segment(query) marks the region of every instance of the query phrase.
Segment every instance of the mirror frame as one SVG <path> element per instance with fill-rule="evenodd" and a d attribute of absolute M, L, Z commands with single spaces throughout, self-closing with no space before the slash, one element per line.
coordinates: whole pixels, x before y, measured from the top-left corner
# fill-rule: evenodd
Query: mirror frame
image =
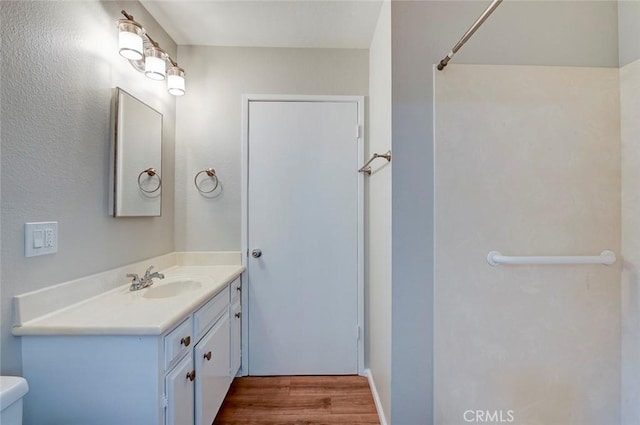
<path fill-rule="evenodd" d="M 109 213 L 109 215 L 116 218 L 121 217 L 158 217 L 162 216 L 162 186 L 164 182 L 160 181 L 160 186 L 157 191 L 143 193 L 142 187 L 137 191 L 142 196 L 149 199 L 155 199 L 159 198 L 159 203 L 156 214 L 155 207 L 153 213 L 133 213 L 122 210 L 123 205 L 118 203 L 119 195 L 123 185 L 118 176 L 124 163 L 122 144 L 126 143 L 120 127 L 124 125 L 122 121 L 126 121 L 128 117 L 121 117 L 122 100 L 126 95 L 133 101 L 138 102 L 151 112 L 158 114 L 159 118 L 160 131 L 159 136 L 159 145 L 160 163 L 158 176 L 161 180 L 164 167 L 163 143 L 164 133 L 163 128 L 164 118 L 162 113 L 126 91 L 119 87 L 115 87 L 113 91 L 112 112 L 112 131 L 110 155 Z"/>

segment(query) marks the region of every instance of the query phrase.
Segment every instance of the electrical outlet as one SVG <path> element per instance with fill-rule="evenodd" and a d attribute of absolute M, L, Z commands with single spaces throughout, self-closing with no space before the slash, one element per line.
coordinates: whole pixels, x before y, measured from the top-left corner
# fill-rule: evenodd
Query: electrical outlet
<path fill-rule="evenodd" d="M 58 249 L 58 239 L 57 222 L 39 222 L 35 223 L 25 223 L 25 257 L 30 257 L 56 253 Z"/>
<path fill-rule="evenodd" d="M 46 228 L 44 232 L 45 236 L 44 241 L 44 247 L 49 248 L 54 246 L 54 229 L 52 228 Z"/>

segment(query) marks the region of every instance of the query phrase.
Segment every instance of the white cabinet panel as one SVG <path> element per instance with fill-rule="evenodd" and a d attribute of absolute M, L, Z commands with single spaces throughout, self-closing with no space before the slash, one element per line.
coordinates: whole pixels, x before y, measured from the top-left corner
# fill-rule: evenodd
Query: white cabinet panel
<path fill-rule="evenodd" d="M 233 281 L 230 285 L 230 304 L 234 304 L 236 301 L 240 299 L 242 288 L 241 278 L 237 278 L 237 279 Z"/>
<path fill-rule="evenodd" d="M 229 323 L 229 317 L 225 314 L 194 348 L 194 353 L 196 373 L 196 398 L 195 402 L 196 416 L 196 425 L 211 425 L 224 399 L 230 384 L 229 371 L 229 350 L 230 346 Z"/>
<path fill-rule="evenodd" d="M 165 421 L 165 425 L 179 425 L 192 424 L 194 419 L 194 385 L 193 381 L 194 377 L 193 361 L 190 355 L 187 355 L 172 371 L 168 373 L 165 379 L 165 384 L 167 400 L 167 407 Z"/>
<path fill-rule="evenodd" d="M 241 330 L 242 316 L 240 300 L 238 299 L 235 304 L 231 307 L 230 314 L 230 358 L 230 376 L 231 380 L 234 378 L 241 366 Z"/>

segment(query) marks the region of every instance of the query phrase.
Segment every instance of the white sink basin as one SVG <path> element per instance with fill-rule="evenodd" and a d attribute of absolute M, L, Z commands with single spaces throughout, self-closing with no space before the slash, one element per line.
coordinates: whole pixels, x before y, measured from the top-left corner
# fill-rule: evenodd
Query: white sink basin
<path fill-rule="evenodd" d="M 181 280 L 178 280 L 165 283 L 156 284 L 144 290 L 143 297 L 153 299 L 174 297 L 201 288 L 201 283 L 197 281 L 189 279 L 185 279 Z"/>

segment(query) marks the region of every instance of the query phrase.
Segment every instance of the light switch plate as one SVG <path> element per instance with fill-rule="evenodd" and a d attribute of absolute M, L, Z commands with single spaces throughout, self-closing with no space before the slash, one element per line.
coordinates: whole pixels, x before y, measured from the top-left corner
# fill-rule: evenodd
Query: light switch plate
<path fill-rule="evenodd" d="M 58 222 L 36 222 L 34 223 L 25 223 L 24 229 L 25 231 L 25 257 L 30 257 L 48 254 L 53 254 L 57 252 L 58 248 Z"/>

